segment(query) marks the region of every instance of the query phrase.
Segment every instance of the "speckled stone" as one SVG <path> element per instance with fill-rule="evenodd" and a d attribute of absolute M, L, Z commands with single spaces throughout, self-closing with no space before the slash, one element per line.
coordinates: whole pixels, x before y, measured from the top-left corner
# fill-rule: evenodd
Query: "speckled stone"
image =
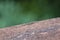
<path fill-rule="evenodd" d="M 4 28 L 0 28 L 0 40 L 60 40 L 60 18 L 55 18 L 46 20 L 40 21 L 38 21 L 31 23 L 18 25 L 10 27 Z"/>

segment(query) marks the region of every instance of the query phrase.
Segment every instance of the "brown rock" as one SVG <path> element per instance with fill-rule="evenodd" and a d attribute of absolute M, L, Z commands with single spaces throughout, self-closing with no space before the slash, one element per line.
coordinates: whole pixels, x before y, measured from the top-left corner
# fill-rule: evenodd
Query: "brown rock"
<path fill-rule="evenodd" d="M 0 28 L 0 40 L 60 40 L 60 18 L 55 18 L 46 20 L 40 21 L 38 21 L 31 23 L 19 25 L 14 26 L 5 28 Z"/>

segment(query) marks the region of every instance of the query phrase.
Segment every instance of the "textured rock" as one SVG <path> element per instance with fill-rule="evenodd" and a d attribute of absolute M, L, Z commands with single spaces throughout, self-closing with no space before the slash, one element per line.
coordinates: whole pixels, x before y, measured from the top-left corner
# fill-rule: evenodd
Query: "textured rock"
<path fill-rule="evenodd" d="M 40 21 L 35 22 L 26 24 L 18 25 L 10 27 L 4 28 L 0 28 L 0 40 L 60 40 L 60 18 L 55 18 L 51 19 Z"/>

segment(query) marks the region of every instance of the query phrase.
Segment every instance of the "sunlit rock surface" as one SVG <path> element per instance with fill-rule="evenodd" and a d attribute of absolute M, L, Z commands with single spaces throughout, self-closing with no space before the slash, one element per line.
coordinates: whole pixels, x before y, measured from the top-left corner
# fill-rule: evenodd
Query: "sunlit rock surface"
<path fill-rule="evenodd" d="M 60 18 L 53 18 L 55 19 L 51 19 L 40 21 L 35 22 L 26 24 L 18 25 L 10 27 L 5 28 L 1 28 L 0 31 L 0 40 L 60 40 Z"/>

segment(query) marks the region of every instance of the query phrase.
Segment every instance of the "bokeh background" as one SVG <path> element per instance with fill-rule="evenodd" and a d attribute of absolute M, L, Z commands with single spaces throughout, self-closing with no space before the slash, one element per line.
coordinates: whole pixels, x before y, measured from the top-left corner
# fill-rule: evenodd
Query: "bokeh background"
<path fill-rule="evenodd" d="M 25 23 L 29 23 L 30 22 L 43 20 L 53 18 L 60 17 L 60 0 L 0 0 L 0 28 L 2 28 L 12 26 L 21 24 Z"/>

